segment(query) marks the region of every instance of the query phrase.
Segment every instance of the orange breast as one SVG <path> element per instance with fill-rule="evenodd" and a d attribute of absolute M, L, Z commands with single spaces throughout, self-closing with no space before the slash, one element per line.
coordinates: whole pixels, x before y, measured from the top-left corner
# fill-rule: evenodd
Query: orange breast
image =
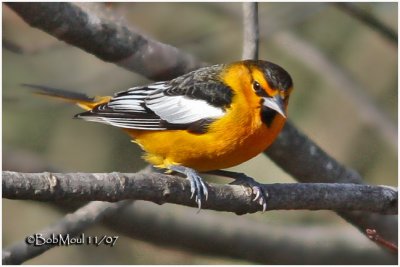
<path fill-rule="evenodd" d="M 266 149 L 274 140 L 284 125 L 285 119 L 278 114 L 276 118 L 269 128 L 261 122 L 259 110 L 250 110 L 247 105 L 246 108 L 234 107 L 229 111 L 227 115 L 211 124 L 209 130 L 206 134 L 195 134 L 182 130 L 152 131 L 145 131 L 125 129 L 128 133 L 142 148 L 146 153 L 144 157 L 147 161 L 156 166 L 164 168 L 171 164 L 179 164 L 200 171 L 207 171 L 227 168 L 237 165 L 254 157 Z"/>
<path fill-rule="evenodd" d="M 277 114 L 271 125 L 267 127 L 261 120 L 261 102 L 252 89 L 252 81 L 249 69 L 242 64 L 234 64 L 225 70 L 221 77 L 230 88 L 235 88 L 232 102 L 225 115 L 211 124 L 206 134 L 195 134 L 182 130 L 150 131 L 131 130 L 125 129 L 128 133 L 146 152 L 144 158 L 153 165 L 164 168 L 171 164 L 179 164 L 200 171 L 207 171 L 227 168 L 237 165 L 254 157 L 266 149 L 275 139 L 281 130 L 285 122 L 285 118 Z"/>

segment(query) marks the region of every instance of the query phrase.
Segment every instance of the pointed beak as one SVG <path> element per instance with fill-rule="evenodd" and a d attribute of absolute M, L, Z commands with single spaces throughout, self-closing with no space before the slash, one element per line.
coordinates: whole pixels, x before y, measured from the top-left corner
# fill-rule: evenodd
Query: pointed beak
<path fill-rule="evenodd" d="M 280 114 L 285 118 L 287 117 L 286 114 L 284 106 L 284 102 L 283 102 L 282 98 L 277 95 L 278 96 L 272 97 L 263 97 L 264 101 L 262 105 L 265 107 L 269 108 L 274 110 Z"/>

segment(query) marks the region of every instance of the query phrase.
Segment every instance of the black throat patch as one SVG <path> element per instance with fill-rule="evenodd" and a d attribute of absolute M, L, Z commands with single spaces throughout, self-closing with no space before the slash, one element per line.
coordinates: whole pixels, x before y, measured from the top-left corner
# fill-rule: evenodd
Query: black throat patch
<path fill-rule="evenodd" d="M 269 129 L 273 121 L 277 115 L 277 112 L 274 110 L 264 106 L 262 106 L 261 109 L 261 118 L 262 122 L 266 124 Z"/>

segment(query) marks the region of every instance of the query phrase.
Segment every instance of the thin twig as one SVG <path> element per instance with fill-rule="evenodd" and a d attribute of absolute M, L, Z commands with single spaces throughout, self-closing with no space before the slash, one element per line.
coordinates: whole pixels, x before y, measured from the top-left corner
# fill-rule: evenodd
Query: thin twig
<path fill-rule="evenodd" d="M 243 37 L 243 47 L 242 58 L 243 60 L 248 59 L 258 59 L 259 34 L 258 11 L 258 2 L 243 2 L 243 22 L 244 28 L 243 32 L 244 36 Z"/>
<path fill-rule="evenodd" d="M 382 135 L 384 140 L 392 147 L 396 150 L 398 145 L 397 134 L 397 126 L 390 118 L 387 113 L 377 106 L 365 92 L 361 85 L 352 79 L 336 64 L 319 50 L 309 43 L 294 35 L 288 32 L 281 32 L 270 39 L 276 44 L 293 58 L 300 60 L 306 66 L 315 72 L 326 81 L 339 93 L 349 100 L 354 107 L 354 111 L 364 123 L 377 130 Z M 271 29 L 268 20 L 263 20 L 260 27 L 267 26 L 265 30 L 261 31 L 260 38 L 269 38 Z M 219 11 L 231 16 L 237 17 L 239 13 L 232 9 L 220 8 Z M 278 31 L 275 25 L 274 33 Z M 294 19 L 291 16 L 290 20 Z"/>
<path fill-rule="evenodd" d="M 156 173 L 137 173 L 133 174 L 111 173 L 99 173 L 95 174 L 85 173 L 22 173 L 3 171 L 3 197 L 13 199 L 26 199 L 43 201 L 70 200 L 85 200 L 116 201 L 127 199 L 146 200 L 161 204 L 166 202 L 190 206 L 196 206 L 195 200 L 190 199 L 190 185 L 188 181 L 180 177 Z M 389 214 L 397 214 L 397 189 L 388 187 L 350 184 L 309 184 L 297 183 L 293 184 L 278 184 L 262 185 L 269 195 L 268 210 L 286 209 L 333 210 L 359 210 Z M 208 200 L 203 202 L 203 209 L 234 212 L 238 214 L 252 213 L 260 210 L 261 206 L 251 200 L 248 190 L 244 190 L 241 186 L 209 184 L 209 193 Z"/>
<path fill-rule="evenodd" d="M 334 5 L 351 16 L 357 19 L 379 33 L 393 44 L 397 45 L 398 39 L 398 35 L 394 30 L 387 26 L 381 21 L 377 18 L 371 14 L 358 7 L 352 3 L 348 3 L 336 2 L 338 3 L 333 3 Z"/>
<path fill-rule="evenodd" d="M 366 233 L 369 238 L 374 241 L 385 247 L 386 247 L 392 252 L 396 254 L 398 254 L 398 247 L 394 244 L 384 239 L 379 235 L 375 229 L 366 229 Z"/>
<path fill-rule="evenodd" d="M 46 241 L 53 236 L 59 237 L 60 235 L 65 237 L 65 240 L 69 237 L 75 236 L 81 233 L 88 228 L 88 227 L 101 220 L 106 216 L 113 214 L 121 208 L 131 201 L 122 201 L 117 203 L 99 202 L 95 201 L 88 204 L 71 214 L 66 215 L 66 216 L 54 225 L 37 232 L 27 237 L 27 239 L 16 243 L 7 248 L 4 249 L 2 255 L 2 264 L 20 264 L 43 253 L 51 248 L 55 246 L 55 244 L 47 244 L 41 246 L 43 237 Z M 31 242 L 37 242 L 36 246 Z"/>
<path fill-rule="evenodd" d="M 273 40 L 278 46 L 291 56 L 300 60 L 308 67 L 315 72 L 332 86 L 336 91 L 344 96 L 354 107 L 355 112 L 363 122 L 379 132 L 385 141 L 389 143 L 392 148 L 397 149 L 398 144 L 397 135 L 397 126 L 390 119 L 387 114 L 380 109 L 366 94 L 364 89 L 357 83 L 348 76 L 340 67 L 336 65 L 316 48 L 312 46 L 309 42 L 306 42 L 299 37 L 286 32 L 283 32 L 276 35 Z"/>
<path fill-rule="evenodd" d="M 61 43 L 57 41 L 55 41 L 51 43 L 45 44 L 38 46 L 24 46 L 16 43 L 3 37 L 2 41 L 3 45 L 3 49 L 5 49 L 9 51 L 18 54 L 31 55 L 40 54 L 38 53 L 48 52 L 54 49 L 62 47 Z"/>

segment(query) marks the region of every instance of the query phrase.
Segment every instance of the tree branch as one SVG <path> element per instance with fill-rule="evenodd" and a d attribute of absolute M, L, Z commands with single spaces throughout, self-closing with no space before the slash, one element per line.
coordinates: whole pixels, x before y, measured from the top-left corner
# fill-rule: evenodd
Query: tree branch
<path fill-rule="evenodd" d="M 113 202 L 126 199 L 146 200 L 161 204 L 167 202 L 193 207 L 197 205 L 190 197 L 190 185 L 187 180 L 176 176 L 153 173 L 137 173 L 133 174 L 111 173 L 99 173 L 95 174 L 83 173 L 21 173 L 4 171 L 2 180 L 3 192 L 3 197 L 13 199 L 26 199 L 46 201 L 67 200 L 96 200 Z M 397 190 L 393 188 L 378 186 L 347 184 L 296 184 L 277 184 L 263 185 L 269 195 L 268 210 L 286 209 L 333 210 L 359 210 L 389 214 L 397 214 Z M 203 203 L 203 208 L 221 211 L 229 211 L 239 214 L 252 213 L 262 209 L 259 205 L 251 201 L 251 196 L 241 186 L 209 184 L 209 199 Z"/>
<path fill-rule="evenodd" d="M 379 33 L 393 44 L 397 45 L 398 40 L 398 36 L 396 32 L 392 29 L 385 25 L 377 18 L 371 14 L 361 9 L 352 3 L 342 3 L 336 2 L 338 3 L 333 3 L 336 7 L 345 12 L 351 16 L 357 19 Z"/>
<path fill-rule="evenodd" d="M 91 202 L 71 214 L 66 215 L 65 217 L 54 225 L 37 232 L 34 234 L 42 234 L 42 237 L 46 239 L 50 238 L 52 234 L 57 235 L 62 235 L 64 236 L 68 234 L 72 237 L 81 233 L 90 226 L 104 218 L 107 215 L 111 215 L 131 201 L 122 201 L 117 203 L 99 202 Z M 48 244 L 40 246 L 28 245 L 25 240 L 18 242 L 3 250 L 2 255 L 2 264 L 20 264 L 45 252 L 56 245 L 52 244 Z"/>
<path fill-rule="evenodd" d="M 62 2 L 54 3 L 45 2 L 39 3 L 8 2 L 7 5 L 16 12 L 31 26 L 42 30 L 65 42 L 80 48 L 92 54 L 105 61 L 114 63 L 124 68 L 141 74 L 151 79 L 158 80 L 165 80 L 173 78 L 182 74 L 206 65 L 198 61 L 192 56 L 183 52 L 172 46 L 155 41 L 138 34 L 129 29 L 125 26 L 99 16 L 87 10 L 75 3 Z"/>
<path fill-rule="evenodd" d="M 397 150 L 397 125 L 392 121 L 388 115 L 377 106 L 365 92 L 361 85 L 355 81 L 338 66 L 334 64 L 331 60 L 312 45 L 291 33 L 285 32 L 281 32 L 274 35 L 271 41 L 273 42 L 292 57 L 300 60 L 303 65 L 308 67 L 329 83 L 341 94 L 352 103 L 359 118 L 366 124 L 375 129 L 382 135 L 384 140 L 392 147 Z M 228 15 L 235 18 L 240 15 L 236 10 L 224 8 L 217 10 L 221 13 L 224 12 Z M 261 38 L 267 39 L 271 32 L 264 30 L 261 33 Z M 263 20 L 260 27 L 267 26 L 272 26 Z M 277 28 L 272 31 L 278 32 Z M 294 17 L 290 17 L 291 21 Z"/>
<path fill-rule="evenodd" d="M 349 227 L 344 227 L 284 225 L 254 221 L 246 216 L 237 217 L 226 214 L 205 212 L 193 219 L 193 211 L 181 206 L 175 206 L 173 210 L 158 206 L 148 202 L 135 201 L 118 212 L 118 216 L 105 219 L 106 225 L 126 236 L 169 247 L 174 247 L 202 254 L 231 257 L 237 259 L 241 259 L 262 264 L 391 264 L 397 263 L 397 257 L 378 248 L 367 239 L 359 235 Z M 330 240 L 324 243 L 321 247 L 322 240 Z"/>
<path fill-rule="evenodd" d="M 294 175 L 299 174 L 299 177 L 293 176 L 297 179 L 304 180 L 309 176 L 318 181 L 324 181 L 327 179 L 325 175 L 319 177 L 314 177 L 312 168 L 306 165 L 301 164 L 304 159 L 308 158 L 312 165 L 317 167 L 330 177 L 332 182 L 343 181 L 361 180 L 358 174 L 352 170 L 346 169 L 343 175 L 337 175 L 341 172 L 330 175 L 330 165 L 324 160 L 320 161 L 314 156 L 312 152 L 317 146 L 309 140 L 305 145 L 300 141 L 305 138 L 302 133 L 289 124 L 280 135 L 285 137 L 280 137 L 267 154 L 284 169 L 286 169 L 285 164 L 290 164 L 291 174 Z M 32 26 L 36 27 L 57 36 L 64 31 L 55 31 L 47 26 L 47 19 L 53 21 L 54 14 L 50 6 L 56 7 L 63 6 L 75 10 L 76 7 L 79 13 L 68 13 L 60 12 L 67 9 L 58 9 L 57 15 L 63 23 L 69 23 L 75 21 L 80 21 L 75 14 L 85 13 L 82 17 L 89 18 L 95 18 L 103 22 L 107 27 L 107 23 L 93 15 L 90 15 L 83 10 L 70 3 L 6 3 L 12 8 L 28 22 L 34 19 L 38 15 L 34 12 L 29 12 L 30 7 L 37 9 L 37 13 L 42 14 L 41 20 L 37 20 Z M 128 68 L 156 80 L 165 79 L 165 77 L 173 77 L 184 73 L 191 69 L 191 67 L 179 67 L 177 62 L 186 66 L 200 67 L 201 63 L 193 62 L 191 57 L 180 57 L 181 53 L 173 50 L 170 54 L 170 63 L 165 55 L 160 59 L 156 58 L 157 54 L 154 54 L 155 59 L 149 56 L 149 53 L 143 54 L 148 56 L 139 59 L 134 67 Z M 383 216 L 360 213 L 341 213 L 340 215 L 345 218 L 358 227 L 365 233 L 366 226 L 371 229 L 377 229 L 381 236 L 396 243 L 397 241 L 397 216 Z M 103 54 L 118 57 L 117 61 L 126 55 L 121 55 L 120 49 L 109 49 L 101 43 L 106 40 L 107 32 L 101 27 L 90 29 L 88 32 L 93 34 L 86 35 L 77 33 L 82 40 L 81 42 L 93 44 L 98 49 L 92 49 L 88 48 L 89 53 L 92 53 L 101 58 Z M 77 27 L 67 28 L 69 34 L 74 37 L 74 31 L 79 31 L 79 28 L 90 25 L 82 24 Z M 76 38 L 70 38 L 69 43 L 75 46 L 83 48 L 81 44 Z M 299 150 L 310 151 L 304 154 L 300 153 L 301 157 L 293 158 L 293 152 Z M 122 29 L 129 37 L 132 33 L 125 27 L 121 26 L 113 28 L 118 30 Z M 114 41 L 120 40 L 111 38 L 110 48 L 115 48 Z M 159 66 L 166 66 L 165 71 L 159 72 Z M 132 40 L 136 40 L 137 34 L 132 34 Z M 133 46 L 122 46 L 121 47 L 131 49 Z M 167 50 L 169 46 L 159 44 Z M 64 40 L 65 36 L 63 35 L 57 38 Z M 156 62 L 157 66 L 151 65 Z M 56 28 L 54 24 L 48 23 Z M 134 55 L 139 56 L 140 52 Z M 335 164 L 340 164 L 336 162 L 332 159 Z M 117 36 L 121 36 L 117 31 Z M 149 40 L 148 44 L 153 44 Z M 134 50 L 132 54 L 138 51 Z M 121 34 L 122 37 L 127 35 Z M 135 63 L 130 62 L 133 66 Z M 156 67 L 153 69 L 149 66 Z M 170 72 L 167 67 L 171 68 Z M 172 74 L 166 75 L 167 72 Z M 147 51 L 151 51 L 150 47 Z"/>
<path fill-rule="evenodd" d="M 379 249 L 367 239 L 356 233 L 349 228 L 330 228 L 323 226 L 289 226 L 268 225 L 268 231 L 265 231 L 265 223 L 256 222 L 245 216 L 230 218 L 233 214 L 205 212 L 193 219 L 193 210 L 182 206 L 161 207 L 145 201 L 136 201 L 118 210 L 118 216 L 106 216 L 104 223 L 112 230 L 123 235 L 155 244 L 178 248 L 196 253 L 230 257 L 265 264 L 269 263 L 294 264 L 393 264 L 398 261 L 396 257 L 392 257 L 385 251 Z M 31 153 L 7 148 L 3 162 L 3 169 L 11 169 L 24 172 L 37 172 L 48 169 L 55 169 Z M 64 212 L 68 212 L 79 207 L 69 202 L 73 207 L 67 209 L 65 205 L 53 204 Z M 322 246 L 318 245 L 323 238 L 331 241 Z M 211 241 L 214 246 L 207 246 Z M 284 246 L 286 253 L 281 253 Z M 22 157 L 24 165 L 20 163 Z"/>
<path fill-rule="evenodd" d="M 268 156 L 279 166 L 299 181 L 305 183 L 315 183 L 319 182 L 326 183 L 352 183 L 359 184 L 363 182 L 361 175 L 354 170 L 343 166 L 325 152 L 304 134 L 302 133 L 289 121 L 285 125 L 281 133 L 272 145 L 264 153 Z"/>
<path fill-rule="evenodd" d="M 259 34 L 258 11 L 258 3 L 254 2 L 243 2 L 243 22 L 244 28 L 243 32 L 244 36 L 243 37 L 243 45 L 242 58 L 243 60 L 248 59 L 258 59 Z"/>
<path fill-rule="evenodd" d="M 354 183 L 359 184 L 364 183 L 361 175 L 354 170 L 346 167 L 337 162 L 296 128 L 288 121 L 282 131 L 276 140 L 265 153 L 268 156 L 279 166 L 299 181 L 305 183 L 315 182 L 332 183 Z M 365 235 L 367 229 L 376 229 L 383 238 L 397 244 L 397 216 L 381 216 L 376 214 L 357 212 L 342 211 L 337 213 L 354 225 Z"/>

